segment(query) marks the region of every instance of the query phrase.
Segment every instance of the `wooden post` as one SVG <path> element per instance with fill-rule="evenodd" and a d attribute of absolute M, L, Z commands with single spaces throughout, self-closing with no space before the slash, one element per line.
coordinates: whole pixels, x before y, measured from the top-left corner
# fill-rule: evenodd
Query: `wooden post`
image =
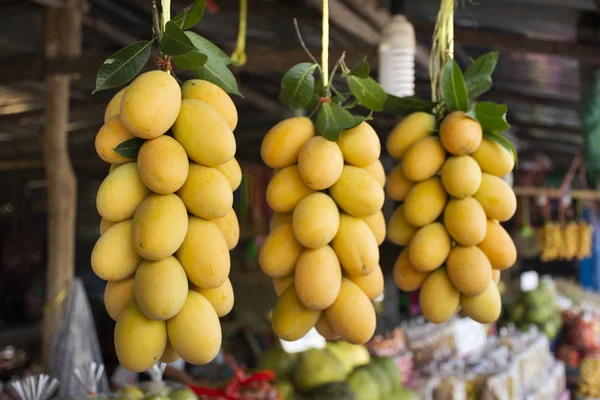
<path fill-rule="evenodd" d="M 48 211 L 48 259 L 46 275 L 46 305 L 44 314 L 42 360 L 44 367 L 48 369 L 52 342 L 60 321 L 62 306 L 62 299 L 74 275 L 76 210 L 77 206 L 77 187 L 76 178 L 70 161 L 68 143 L 68 132 L 70 89 L 70 76 L 65 74 L 48 74 L 45 79 L 45 121 L 44 144 L 44 166 L 48 187 L 47 191 Z M 45 16 L 45 54 L 47 58 L 54 58 L 79 56 L 81 49 L 81 34 L 82 4 L 80 0 L 61 0 L 62 8 L 47 8 Z"/>

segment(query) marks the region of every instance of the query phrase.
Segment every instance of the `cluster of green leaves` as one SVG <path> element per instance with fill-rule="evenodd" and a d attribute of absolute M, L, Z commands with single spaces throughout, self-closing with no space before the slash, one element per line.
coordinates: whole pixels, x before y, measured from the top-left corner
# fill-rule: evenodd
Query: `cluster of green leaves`
<path fill-rule="evenodd" d="M 185 10 L 166 23 L 164 31 L 160 32 L 155 32 L 155 36 L 149 41 L 139 41 L 124 48 L 111 55 L 103 64 L 98 73 L 94 92 L 107 89 L 121 87 L 136 77 L 142 70 L 150 58 L 152 46 L 155 41 L 159 41 L 159 48 L 162 58 L 172 57 L 172 63 L 177 67 L 183 70 L 194 71 L 197 78 L 209 81 L 217 85 L 230 94 L 240 95 L 235 77 L 228 67 L 232 62 L 228 55 L 207 39 L 189 30 L 199 23 L 205 13 L 206 0 L 195 0 L 192 5 L 188 6 Z"/>

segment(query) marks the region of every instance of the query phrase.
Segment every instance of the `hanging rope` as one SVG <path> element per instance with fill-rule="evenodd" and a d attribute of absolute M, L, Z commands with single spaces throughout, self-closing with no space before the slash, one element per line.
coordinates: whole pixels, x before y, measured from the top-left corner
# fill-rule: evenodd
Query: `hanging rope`
<path fill-rule="evenodd" d="M 234 63 L 238 66 L 242 66 L 246 63 L 247 59 L 247 55 L 245 51 L 246 44 L 247 30 L 247 19 L 248 9 L 247 0 L 240 0 L 240 6 L 239 25 L 236 48 L 232 54 L 231 58 Z"/>
<path fill-rule="evenodd" d="M 444 64 L 448 58 L 453 58 L 454 52 L 454 0 L 442 0 L 435 26 L 429 64 L 429 70 L 431 86 L 431 97 L 433 102 L 437 102 L 440 98 L 440 78 Z"/>
<path fill-rule="evenodd" d="M 170 21 L 171 17 L 171 0 L 161 0 L 162 10 L 162 28 L 163 32 L 164 32 L 166 25 L 167 22 Z"/>
<path fill-rule="evenodd" d="M 328 65 L 329 61 L 329 5 L 328 0 L 323 0 L 322 21 L 322 61 L 321 59 L 323 78 L 323 86 L 327 87 L 329 83 L 329 69 Z"/>

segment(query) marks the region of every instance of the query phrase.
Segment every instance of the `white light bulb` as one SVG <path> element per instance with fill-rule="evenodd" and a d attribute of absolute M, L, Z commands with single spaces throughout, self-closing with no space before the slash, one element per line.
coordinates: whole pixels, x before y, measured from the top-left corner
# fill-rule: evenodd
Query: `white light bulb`
<path fill-rule="evenodd" d="M 415 65 L 416 43 L 414 28 L 404 15 L 395 15 L 382 31 L 381 40 L 379 47 L 379 83 L 387 93 L 400 97 L 409 97 L 414 95 L 415 85 Z"/>

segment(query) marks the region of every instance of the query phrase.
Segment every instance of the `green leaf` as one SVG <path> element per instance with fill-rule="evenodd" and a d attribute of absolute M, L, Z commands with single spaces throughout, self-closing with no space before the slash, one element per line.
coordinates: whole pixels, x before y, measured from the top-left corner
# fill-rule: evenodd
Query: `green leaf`
<path fill-rule="evenodd" d="M 319 75 L 315 80 L 314 90 L 311 96 L 311 99 L 303 108 L 305 111 L 310 112 L 314 111 L 319 105 L 320 98 L 322 97 L 324 88 L 323 87 L 323 81 Z"/>
<path fill-rule="evenodd" d="M 478 121 L 481 125 L 483 131 L 492 134 L 501 134 L 510 128 L 510 124 L 506 121 L 507 106 L 503 104 L 498 104 L 491 102 L 479 102 L 472 106 L 466 115 Z"/>
<path fill-rule="evenodd" d="M 316 125 L 317 129 L 322 136 L 331 141 L 337 141 L 339 138 L 343 130 L 352 128 L 363 122 L 360 120 L 338 104 L 331 102 L 323 103 L 317 114 Z"/>
<path fill-rule="evenodd" d="M 492 79 L 491 77 L 497 65 L 499 54 L 496 50 L 485 54 L 481 56 L 470 65 L 465 72 L 464 76 L 469 99 L 472 101 L 482 94 L 488 91 L 492 86 Z"/>
<path fill-rule="evenodd" d="M 468 107 L 468 98 L 466 86 L 464 78 L 459 66 L 453 59 L 449 59 L 446 63 L 442 75 L 442 93 L 449 112 L 458 111 L 458 110 L 467 111 Z"/>
<path fill-rule="evenodd" d="M 186 31 L 185 34 L 191 41 L 194 48 L 207 55 L 209 63 L 218 62 L 229 65 L 233 62 L 230 57 L 218 47 L 207 39 L 201 36 L 194 32 Z"/>
<path fill-rule="evenodd" d="M 132 44 L 120 50 L 113 54 L 102 64 L 97 75 L 94 93 L 98 91 L 122 86 L 134 78 L 143 68 L 150 56 L 151 52 L 151 46 L 154 41 L 141 41 Z"/>
<path fill-rule="evenodd" d="M 346 79 L 349 88 L 351 92 L 361 105 L 372 111 L 382 111 L 384 102 L 385 102 L 387 95 L 383 89 L 376 81 L 371 78 L 360 78 L 355 76 L 349 75 Z"/>
<path fill-rule="evenodd" d="M 314 91 L 315 81 L 313 73 L 317 66 L 316 64 L 310 63 L 301 63 L 296 65 L 287 71 L 284 76 L 281 83 L 281 89 L 279 98 L 281 102 L 294 109 L 301 109 L 311 102 Z"/>
<path fill-rule="evenodd" d="M 482 76 L 478 76 L 470 79 L 466 81 L 467 93 L 468 97 L 470 101 L 474 101 L 478 97 L 488 91 L 492 86 L 492 81 L 491 77 Z"/>
<path fill-rule="evenodd" d="M 198 69 L 207 63 L 208 57 L 204 54 L 197 50 L 193 50 L 189 52 L 182 55 L 173 57 L 173 61 L 176 66 L 182 69 L 187 70 L 193 70 Z"/>
<path fill-rule="evenodd" d="M 121 143 L 115 148 L 113 150 L 120 155 L 126 158 L 132 159 L 136 159 L 140 148 L 145 141 L 144 139 L 138 138 L 136 137 L 125 141 Z"/>
<path fill-rule="evenodd" d="M 365 57 L 352 67 L 352 68 L 349 73 L 349 75 L 364 79 L 369 77 L 370 71 L 370 67 L 366 57 Z"/>
<path fill-rule="evenodd" d="M 513 144 L 505 137 L 499 134 L 492 133 L 488 132 L 484 132 L 484 137 L 493 140 L 497 142 L 503 146 L 512 153 L 513 157 L 515 161 L 515 164 L 518 164 L 518 155 L 516 150 Z"/>
<path fill-rule="evenodd" d="M 206 0 L 195 0 L 193 4 L 184 8 L 183 12 L 180 13 L 173 18 L 172 17 L 172 21 L 179 26 L 182 30 L 186 30 L 191 28 L 197 24 L 202 18 L 204 14 L 206 5 Z"/>
<path fill-rule="evenodd" d="M 185 54 L 196 49 L 190 39 L 179 26 L 172 21 L 168 21 L 160 43 L 160 50 L 167 55 L 176 56 Z"/>
<path fill-rule="evenodd" d="M 399 97 L 388 94 L 383 107 L 383 111 L 401 117 L 408 115 L 415 112 L 431 112 L 435 106 L 435 103 L 425 100 L 415 98 Z"/>
<path fill-rule="evenodd" d="M 196 77 L 213 83 L 215 84 L 228 93 L 238 95 L 243 97 L 239 91 L 236 78 L 226 64 L 219 62 L 212 62 L 210 60 L 203 66 L 195 71 Z"/>

